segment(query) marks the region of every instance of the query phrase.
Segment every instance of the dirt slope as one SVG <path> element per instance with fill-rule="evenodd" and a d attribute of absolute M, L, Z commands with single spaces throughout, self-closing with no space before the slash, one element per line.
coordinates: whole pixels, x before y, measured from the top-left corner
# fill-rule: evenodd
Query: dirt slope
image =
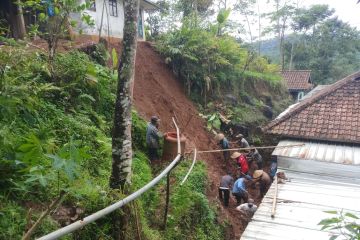
<path fill-rule="evenodd" d="M 172 72 L 158 53 L 155 52 L 148 42 L 139 42 L 137 51 L 134 96 L 135 107 L 141 116 L 148 120 L 153 115 L 158 115 L 161 119 L 161 125 L 160 130 L 163 132 L 174 130 L 171 118 L 175 115 L 180 126 L 180 130 L 187 138 L 187 150 L 192 149 L 195 145 L 199 150 L 212 149 L 217 149 L 213 136 L 208 133 L 204 127 L 206 126 L 204 120 L 200 118 L 194 105 L 185 95 L 183 89 Z M 226 221 L 231 225 L 227 230 L 226 239 L 239 239 L 247 223 L 234 208 L 236 203 L 231 201 L 229 209 L 225 209 L 219 204 L 217 187 L 220 179 L 225 173 L 221 154 L 203 154 L 198 157 L 205 161 L 208 169 L 209 182 L 208 195 L 209 200 L 218 206 L 219 214 L 218 220 L 222 222 Z M 191 120 L 185 130 L 184 127 L 191 117 Z"/>

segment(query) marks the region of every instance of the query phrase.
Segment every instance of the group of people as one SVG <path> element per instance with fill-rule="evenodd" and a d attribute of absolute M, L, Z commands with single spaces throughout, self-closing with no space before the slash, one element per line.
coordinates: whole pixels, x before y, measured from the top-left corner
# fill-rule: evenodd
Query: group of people
<path fill-rule="evenodd" d="M 247 190 L 249 186 L 253 186 L 260 185 L 260 194 L 264 196 L 271 184 L 271 178 L 265 171 L 261 170 L 263 166 L 263 162 L 262 157 L 254 146 L 250 146 L 248 142 L 242 134 L 235 135 L 235 142 L 229 142 L 224 135 L 220 133 L 215 138 L 221 148 L 224 150 L 223 153 L 225 164 L 230 169 L 229 164 L 236 164 L 236 173 L 234 174 L 229 170 L 228 170 L 226 175 L 222 176 L 219 188 L 219 197 L 223 202 L 224 206 L 229 206 L 230 193 L 234 196 L 238 205 L 236 209 L 240 211 L 244 211 L 250 213 L 254 213 L 257 207 L 254 204 L 254 200 L 250 198 Z M 146 139 L 149 159 L 153 162 L 159 159 L 158 151 L 160 146 L 160 140 L 162 135 L 159 131 L 160 120 L 157 116 L 153 116 L 147 126 Z M 237 144 L 237 145 L 241 151 L 235 151 L 230 156 L 230 144 Z M 230 159 L 235 159 L 234 163 L 230 162 Z M 237 176 L 236 180 L 232 177 L 236 175 Z"/>
<path fill-rule="evenodd" d="M 271 178 L 265 171 L 261 170 L 263 163 L 262 157 L 254 146 L 250 146 L 248 142 L 242 134 L 236 135 L 235 142 L 229 142 L 223 134 L 217 134 L 215 138 L 219 145 L 222 149 L 225 163 L 230 170 L 229 164 L 233 164 L 229 160 L 234 158 L 236 167 L 236 174 L 233 174 L 229 169 L 226 175 L 221 177 L 219 189 L 219 198 L 222 200 L 225 207 L 229 206 L 230 191 L 235 198 L 238 206 L 236 209 L 240 211 L 245 211 L 250 213 L 254 213 L 257 207 L 254 204 L 254 200 L 250 198 L 247 190 L 249 186 L 253 186 L 260 185 L 260 194 L 264 196 L 271 184 Z M 230 143 L 236 143 L 241 151 L 235 151 L 230 156 Z M 237 180 L 234 180 L 233 175 L 237 176 Z"/>

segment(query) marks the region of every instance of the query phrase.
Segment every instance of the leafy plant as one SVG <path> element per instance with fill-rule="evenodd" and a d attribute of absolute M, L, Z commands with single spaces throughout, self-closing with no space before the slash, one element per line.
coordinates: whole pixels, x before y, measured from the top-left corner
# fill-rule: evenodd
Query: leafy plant
<path fill-rule="evenodd" d="M 351 213 L 342 211 L 325 211 L 326 213 L 335 215 L 334 217 L 330 218 L 324 219 L 317 224 L 322 226 L 321 230 L 331 230 L 331 237 L 328 239 L 332 240 L 336 239 L 339 237 L 345 237 L 346 239 L 353 240 L 359 240 L 360 238 L 360 224 L 359 217 Z"/>
<path fill-rule="evenodd" d="M 220 128 L 221 123 L 219 113 L 214 113 L 210 115 L 207 118 L 207 128 L 210 132 L 211 129 L 215 129 L 219 130 Z"/>
<path fill-rule="evenodd" d="M 38 17 L 39 24 L 32 25 L 31 31 L 33 35 L 38 35 L 42 38 L 46 40 L 48 45 L 48 54 L 49 68 L 51 75 L 53 72 L 53 62 L 55 55 L 59 39 L 65 35 L 70 34 L 71 28 L 77 26 L 77 21 L 69 21 L 70 13 L 81 13 L 81 20 L 89 25 L 94 25 L 94 22 L 91 18 L 89 14 L 84 10 L 90 6 L 90 1 L 81 4 L 76 0 L 61 0 L 53 1 L 31 0 L 27 0 L 22 3 L 23 7 L 30 10 L 35 13 L 33 14 Z"/>

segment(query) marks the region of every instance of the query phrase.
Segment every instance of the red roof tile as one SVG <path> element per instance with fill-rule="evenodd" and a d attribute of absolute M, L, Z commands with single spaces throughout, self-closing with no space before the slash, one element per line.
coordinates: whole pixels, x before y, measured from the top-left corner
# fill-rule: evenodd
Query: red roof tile
<path fill-rule="evenodd" d="M 266 133 L 297 138 L 324 140 L 339 142 L 343 142 L 360 143 L 360 72 L 357 72 L 320 91 L 311 97 L 299 103 L 283 116 L 274 120 L 263 129 Z"/>
<path fill-rule="evenodd" d="M 311 77 L 311 70 L 289 70 L 287 71 L 282 71 L 282 75 L 287 84 L 289 91 L 294 90 L 307 90 L 311 89 L 313 85 L 312 86 L 310 75 Z"/>

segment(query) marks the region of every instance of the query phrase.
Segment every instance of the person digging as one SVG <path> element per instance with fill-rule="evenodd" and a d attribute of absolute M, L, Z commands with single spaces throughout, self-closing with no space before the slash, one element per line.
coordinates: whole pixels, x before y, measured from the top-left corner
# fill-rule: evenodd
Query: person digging
<path fill-rule="evenodd" d="M 271 183 L 272 182 L 270 177 L 265 171 L 261 170 L 255 170 L 253 174 L 253 181 L 260 184 L 260 191 L 261 197 L 265 197 L 264 196 L 270 187 Z"/>
<path fill-rule="evenodd" d="M 245 155 L 238 152 L 234 152 L 231 156 L 231 158 L 235 160 L 238 166 L 239 171 L 240 169 L 240 174 L 243 175 L 247 175 L 249 170 L 249 168 L 247 160 Z"/>
<path fill-rule="evenodd" d="M 221 149 L 225 150 L 229 149 L 229 143 L 227 139 L 225 138 L 224 134 L 220 133 L 215 136 L 215 139 L 220 147 L 221 147 Z M 230 157 L 230 152 L 228 151 L 223 151 L 224 161 L 226 165 L 228 164 Z"/>
<path fill-rule="evenodd" d="M 256 146 L 251 146 L 252 149 L 251 149 L 249 154 L 248 155 L 247 154 L 248 158 L 255 160 L 257 165 L 259 169 L 262 169 L 263 165 L 263 161 L 262 157 L 258 151 L 255 147 Z"/>
<path fill-rule="evenodd" d="M 158 150 L 160 146 L 160 139 L 162 136 L 158 129 L 160 124 L 160 119 L 156 116 L 152 116 L 150 121 L 148 124 L 146 134 L 146 141 L 148 153 L 148 156 L 152 164 L 153 163 L 159 161 L 159 157 Z"/>
<path fill-rule="evenodd" d="M 237 204 L 238 205 L 240 205 L 242 201 L 242 199 L 244 203 L 248 202 L 248 197 L 249 195 L 246 189 L 246 184 L 249 180 L 248 181 L 247 177 L 240 177 L 242 178 L 238 178 L 235 182 L 232 191 L 232 195 L 236 198 Z"/>
<path fill-rule="evenodd" d="M 233 185 L 234 181 L 233 177 L 231 175 L 231 171 L 228 171 L 226 175 L 222 176 L 220 183 L 219 190 L 218 188 L 219 194 L 219 199 L 224 201 L 223 202 L 223 203 L 226 208 L 229 204 L 229 202 L 230 190 Z"/>
<path fill-rule="evenodd" d="M 254 204 L 254 200 L 250 198 L 247 203 L 244 203 L 236 207 L 236 210 L 240 212 L 242 212 L 248 215 L 248 216 L 252 216 L 255 212 L 257 210 L 257 206 Z"/>
<path fill-rule="evenodd" d="M 238 141 L 236 141 L 240 146 L 240 148 L 250 148 L 250 146 L 248 142 L 244 137 L 242 134 L 239 134 L 235 136 L 235 139 Z M 249 150 L 244 150 L 247 152 L 249 152 Z"/>

